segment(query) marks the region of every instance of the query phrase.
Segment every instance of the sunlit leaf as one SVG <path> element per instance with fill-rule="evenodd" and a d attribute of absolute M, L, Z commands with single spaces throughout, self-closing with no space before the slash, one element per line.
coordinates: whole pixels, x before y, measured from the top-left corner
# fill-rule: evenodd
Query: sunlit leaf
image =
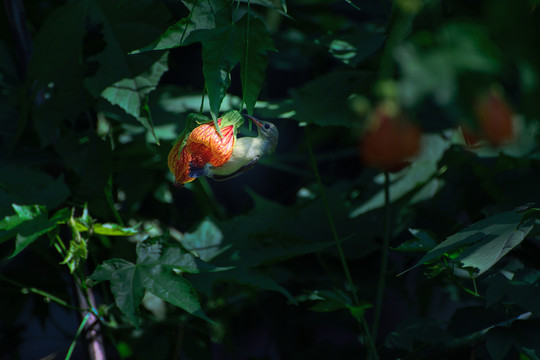
<path fill-rule="evenodd" d="M 59 212 L 52 217 L 48 219 L 46 207 L 38 205 L 32 205 L 24 206 L 13 204 L 15 215 L 7 216 L 0 221 L 0 243 L 5 242 L 15 237 L 15 250 L 10 256 L 11 258 L 17 255 L 41 236 L 54 229 L 60 223 L 65 221 L 69 216 L 69 212 L 65 209 Z"/>
<path fill-rule="evenodd" d="M 444 241 L 428 252 L 412 269 L 423 264 L 428 263 L 446 254 L 454 252 L 459 249 L 463 249 L 476 244 L 476 246 L 465 252 L 457 259 L 463 262 L 463 257 L 472 256 L 471 258 L 465 260 L 467 265 L 475 267 L 483 272 L 488 269 L 505 254 L 522 241 L 524 236 L 533 228 L 528 224 L 523 227 L 520 226 L 523 215 L 513 211 L 509 211 L 492 216 L 476 223 L 449 237 Z M 485 258 L 480 252 L 476 252 L 477 246 L 485 246 L 488 252 Z"/>
<path fill-rule="evenodd" d="M 203 221 L 193 233 L 184 233 L 181 240 L 182 245 L 194 253 L 200 256 L 205 262 L 210 260 L 222 251 L 221 244 L 223 239 L 223 235 L 219 228 L 211 221 L 207 219 Z"/>
<path fill-rule="evenodd" d="M 189 16 L 181 19 L 173 25 L 168 28 L 167 31 L 151 44 L 137 51 L 159 50 L 170 49 L 184 45 L 190 34 L 197 30 L 212 29 L 216 27 L 216 16 L 226 17 L 225 12 L 229 8 L 227 2 L 223 0 L 184 0 L 183 3 L 190 12 Z"/>
<path fill-rule="evenodd" d="M 359 28 L 349 33 L 326 35 L 321 39 L 321 43 L 328 47 L 329 52 L 336 58 L 348 65 L 355 68 L 359 63 L 381 48 L 384 42 L 385 37 L 382 31 L 368 28 Z"/>
<path fill-rule="evenodd" d="M 475 276 L 477 276 L 485 272 L 510 251 L 522 242 L 534 226 L 530 221 L 525 224 L 522 224 L 516 227 L 510 227 L 506 230 L 494 238 L 489 238 L 472 247 L 465 250 L 457 259 L 461 262 L 464 267 L 472 267 L 476 269 Z"/>
<path fill-rule="evenodd" d="M 162 75 L 168 70 L 167 62 L 169 53 L 165 52 L 162 57 L 151 66 L 149 70 L 133 78 L 129 78 L 123 79 L 115 83 L 103 90 L 101 96 L 108 100 L 111 104 L 119 106 L 143 124 L 145 128 L 153 134 L 157 143 L 160 143 L 154 132 L 150 112 L 147 107 L 147 95 L 156 88 Z"/>
<path fill-rule="evenodd" d="M 118 224 L 110 223 L 104 223 L 102 224 L 98 223 L 94 223 L 90 226 L 94 234 L 110 236 L 129 236 L 137 234 L 140 231 L 134 227 L 124 227 Z M 89 231 L 89 227 L 80 221 L 76 221 L 77 230 L 82 232 Z"/>
<path fill-rule="evenodd" d="M 107 260 L 94 271 L 90 278 L 96 281 L 109 281 L 118 307 L 122 312 L 134 325 L 138 325 L 139 317 L 139 306 L 142 302 L 144 291 L 147 290 L 161 299 L 183 309 L 191 314 L 206 320 L 210 321 L 202 310 L 197 298 L 196 292 L 192 285 L 178 273 L 182 272 L 197 273 L 208 271 L 218 271 L 226 269 L 213 266 L 204 262 L 181 248 L 161 238 L 145 240 L 137 246 L 137 260 L 135 264 L 122 259 L 113 259 Z"/>

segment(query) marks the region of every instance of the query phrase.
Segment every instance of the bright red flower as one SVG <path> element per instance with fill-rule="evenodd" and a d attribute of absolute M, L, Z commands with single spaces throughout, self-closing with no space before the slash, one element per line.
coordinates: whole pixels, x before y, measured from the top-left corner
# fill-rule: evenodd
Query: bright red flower
<path fill-rule="evenodd" d="M 218 168 L 230 159 L 236 140 L 236 130 L 243 122 L 242 116 L 236 111 L 232 111 L 225 114 L 217 121 L 220 127 L 221 137 L 218 132 L 213 121 L 208 120 L 207 122 L 201 124 L 200 119 L 188 118 L 188 122 L 185 129 L 179 137 L 170 152 L 168 158 L 168 164 L 170 171 L 175 175 L 175 182 L 182 185 L 196 179 L 189 176 L 190 171 L 190 167 L 202 168 L 208 163 Z"/>

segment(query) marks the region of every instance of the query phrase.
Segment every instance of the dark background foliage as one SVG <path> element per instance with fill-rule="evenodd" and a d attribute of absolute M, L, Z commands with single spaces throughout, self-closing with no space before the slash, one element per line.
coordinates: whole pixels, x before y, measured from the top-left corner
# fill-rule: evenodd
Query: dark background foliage
<path fill-rule="evenodd" d="M 540 89 L 539 14 L 536 1 L 351 0 L 251 1 L 201 0 L 7 0 L 0 12 L 0 325 L 0 359 L 100 358 L 87 350 L 95 343 L 88 324 L 94 320 L 108 359 L 396 359 L 540 359 L 538 235 L 538 125 Z M 190 113 L 216 116 L 232 108 L 274 122 L 281 132 L 277 151 L 240 177 L 220 183 L 202 178 L 180 188 L 167 168 L 167 155 Z M 391 103 L 422 129 L 421 151 L 404 170 L 389 174 L 364 166 L 358 149 L 378 107 Z M 512 111 L 513 141 L 495 146 L 484 140 L 470 145 L 462 135 L 465 128 L 481 137 L 485 116 L 478 115 L 479 98 L 488 91 L 498 94 L 486 111 L 499 114 Z M 244 125 L 240 134 L 253 136 L 256 132 Z"/>

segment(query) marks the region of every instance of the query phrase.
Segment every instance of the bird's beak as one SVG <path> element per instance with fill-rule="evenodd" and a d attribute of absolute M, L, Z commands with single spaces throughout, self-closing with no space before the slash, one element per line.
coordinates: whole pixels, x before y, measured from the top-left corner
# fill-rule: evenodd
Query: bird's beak
<path fill-rule="evenodd" d="M 245 116 L 252 120 L 258 127 L 262 127 L 262 125 L 260 121 L 253 117 L 249 115 L 245 114 Z"/>

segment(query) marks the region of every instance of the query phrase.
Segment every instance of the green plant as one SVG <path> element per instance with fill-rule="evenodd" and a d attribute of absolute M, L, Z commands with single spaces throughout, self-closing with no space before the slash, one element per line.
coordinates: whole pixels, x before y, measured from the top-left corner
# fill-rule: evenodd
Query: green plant
<path fill-rule="evenodd" d="M 540 55 L 537 50 L 539 13 L 535 0 L 522 0 L 510 7 L 502 0 L 476 2 L 423 0 L 369 1 L 318 0 L 297 2 L 250 0 L 85 0 L 69 1 L 6 1 L 0 17 L 0 287 L 0 353 L 2 358 L 179 359 L 317 358 L 426 359 L 536 359 L 540 357 L 538 234 L 538 136 Z M 167 165 L 168 155 L 185 126 L 214 121 L 231 109 L 273 121 L 280 133 L 279 147 L 252 170 L 232 180 L 217 182 L 201 177 L 178 188 Z M 389 104 L 410 125 L 397 131 L 381 131 L 370 141 L 370 120 Z M 251 126 L 238 126 L 237 136 L 253 135 Z M 358 152 L 370 142 L 370 162 Z M 392 146 L 377 147 L 389 138 Z"/>

